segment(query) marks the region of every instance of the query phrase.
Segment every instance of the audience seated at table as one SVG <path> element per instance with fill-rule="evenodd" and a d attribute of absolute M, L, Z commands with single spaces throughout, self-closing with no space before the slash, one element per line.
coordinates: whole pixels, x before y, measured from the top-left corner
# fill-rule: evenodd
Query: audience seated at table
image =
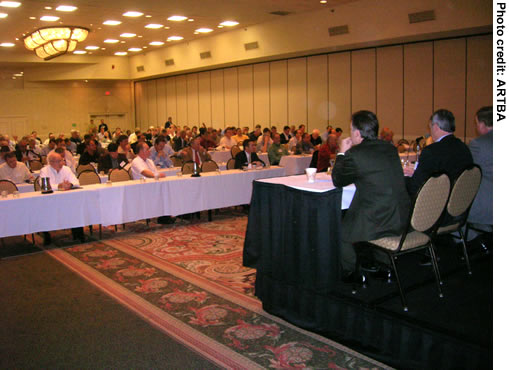
<path fill-rule="evenodd" d="M 213 149 L 217 146 L 216 142 L 212 138 L 212 132 L 206 132 L 202 135 L 202 139 L 201 144 L 207 151 Z"/>
<path fill-rule="evenodd" d="M 272 135 L 273 144 L 270 146 L 268 150 L 268 154 L 269 160 L 271 165 L 279 165 L 279 163 L 282 157 L 289 154 L 287 147 L 280 143 L 280 136 L 276 131 L 276 133 Z"/>
<path fill-rule="evenodd" d="M 120 135 L 118 138 L 117 142 L 118 146 L 118 150 L 119 154 L 124 154 L 127 158 L 128 160 L 132 160 L 136 157 L 135 156 L 134 152 L 129 144 L 127 135 Z"/>
<path fill-rule="evenodd" d="M 73 187 L 79 187 L 79 181 L 69 167 L 65 166 L 63 157 L 59 154 L 55 152 L 51 152 L 48 156 L 48 164 L 41 169 L 40 176 L 42 178 L 49 178 L 51 188 L 55 191 L 57 190 L 64 191 L 69 190 Z M 79 240 L 83 242 L 86 241 L 82 227 L 81 227 L 71 229 L 74 240 Z M 51 243 L 51 237 L 49 232 L 44 232 L 44 245 L 47 245 Z"/>
<path fill-rule="evenodd" d="M 257 124 L 254 130 L 248 134 L 249 138 L 252 140 L 253 140 L 257 141 L 258 139 L 262 134 L 261 125 Z"/>
<path fill-rule="evenodd" d="M 170 158 L 171 155 L 175 154 L 174 150 L 168 145 L 164 136 L 158 136 L 155 140 L 154 146 L 150 148 L 150 158 L 156 166 L 163 168 L 168 168 L 173 167 L 173 163 Z"/>
<path fill-rule="evenodd" d="M 331 167 L 331 161 L 336 158 L 336 153 L 338 148 L 337 143 L 337 136 L 333 133 L 328 135 L 326 142 L 321 145 L 319 150 L 317 162 L 317 172 L 323 172 L 327 171 L 327 167 Z"/>
<path fill-rule="evenodd" d="M 186 138 L 187 137 L 186 132 L 182 130 L 182 131 L 179 132 L 179 136 L 174 138 L 173 141 L 173 148 L 175 152 L 179 152 L 183 149 L 189 145 L 189 144 Z"/>
<path fill-rule="evenodd" d="M 77 147 L 82 141 L 78 130 L 73 129 L 72 131 L 71 129 L 71 134 L 70 141 L 71 141 L 76 145 L 76 149 Z"/>
<path fill-rule="evenodd" d="M 86 147 L 85 146 L 85 151 L 81 155 L 79 159 L 79 165 L 86 165 L 91 163 L 95 163 L 95 164 L 99 163 L 100 154 L 97 148 L 96 143 L 94 139 L 91 138 L 87 140 L 89 141 L 85 141 Z"/>
<path fill-rule="evenodd" d="M 50 152 L 56 148 L 56 140 L 55 138 L 51 138 L 48 142 L 47 146 L 43 144 L 41 151 L 41 155 L 44 156 L 48 156 L 49 152 Z"/>
<path fill-rule="evenodd" d="M 100 157 L 98 165 L 98 171 L 101 172 L 108 173 L 113 169 L 119 169 L 123 168 L 128 164 L 128 160 L 125 154 L 118 152 L 118 145 L 115 143 L 110 143 L 107 148 L 107 152 Z"/>
<path fill-rule="evenodd" d="M 312 132 L 310 142 L 311 140 L 311 142 L 315 148 L 315 149 L 319 149 L 319 147 L 322 143 L 322 138 L 321 140 L 320 132 L 318 129 L 314 129 Z"/>
<path fill-rule="evenodd" d="M 243 167 L 247 167 L 251 164 L 252 165 L 261 166 L 265 166 L 265 164 L 258 156 L 256 152 L 256 146 L 255 141 L 250 139 L 246 139 L 243 143 L 243 148 L 245 149 L 235 155 L 235 164 L 234 169 L 242 169 Z"/>
<path fill-rule="evenodd" d="M 302 140 L 298 143 L 296 147 L 295 154 L 310 154 L 314 152 L 315 148 L 313 144 L 311 142 L 311 135 L 308 133 L 304 133 L 302 136 Z"/>
<path fill-rule="evenodd" d="M 328 137 L 333 131 L 333 127 L 329 125 L 328 125 L 326 129 L 320 136 L 322 143 L 326 142 Z"/>
<path fill-rule="evenodd" d="M 5 154 L 11 152 L 10 148 L 6 145 L 2 145 L 0 148 L 0 164 L 6 163 L 4 158 Z"/>
<path fill-rule="evenodd" d="M 148 145 L 144 142 L 140 142 L 138 145 L 137 150 L 138 153 L 135 159 L 132 161 L 131 166 L 132 176 L 134 180 L 139 179 L 142 177 L 149 178 L 153 178 L 157 176 L 161 178 L 165 177 L 165 173 L 159 172 L 153 161 L 150 158 L 150 153 Z"/>
<path fill-rule="evenodd" d="M 211 160 L 211 156 L 201 145 L 201 137 L 197 137 L 192 139 L 189 146 L 183 149 L 180 153 L 180 155 L 184 163 L 187 162 L 196 162 L 199 168 L 204 161 Z"/>
<path fill-rule="evenodd" d="M 381 130 L 380 135 L 380 139 L 387 142 L 392 143 L 390 144 L 394 145 L 393 138 L 394 134 L 392 130 L 387 127 L 385 127 Z"/>
<path fill-rule="evenodd" d="M 137 142 L 131 144 L 131 147 L 135 154 L 137 154 L 136 149 L 137 151 L 138 145 L 138 144 L 142 143 L 146 143 L 150 148 L 152 145 L 149 141 L 146 140 L 146 138 L 145 134 L 139 134 L 137 138 Z"/>
<path fill-rule="evenodd" d="M 28 137 L 24 137 L 17 143 L 15 152 L 16 156 L 16 159 L 20 162 L 27 163 L 31 160 L 30 157 L 30 152 L 27 146 L 28 144 Z M 32 156 L 36 157 L 35 153 L 32 153 Z"/>
<path fill-rule="evenodd" d="M 136 127 L 133 133 L 128 136 L 128 140 L 130 145 L 137 142 L 140 134 L 142 133 L 140 128 L 138 127 Z"/>
<path fill-rule="evenodd" d="M 32 175 L 26 165 L 16 159 L 16 154 L 13 152 L 7 152 L 4 156 L 5 163 L 0 165 L 0 180 L 7 180 L 11 181 L 16 184 L 21 184 L 34 179 Z"/>
<path fill-rule="evenodd" d="M 77 165 L 76 161 L 71 152 L 67 150 L 65 144 L 65 140 L 58 138 L 57 140 L 56 138 L 57 147 L 53 150 L 57 150 L 60 147 L 64 154 L 65 164 L 67 166 L 72 170 L 75 175 L 76 173 L 76 169 Z"/>
<path fill-rule="evenodd" d="M 302 134 L 298 129 L 293 136 L 292 134 L 292 136 L 288 143 L 288 150 L 292 152 L 296 152 L 297 148 L 297 146 L 302 140 Z"/>
<path fill-rule="evenodd" d="M 236 143 L 236 145 L 243 145 L 244 140 L 248 139 L 249 138 L 247 135 L 243 134 L 243 132 L 241 128 L 237 128 L 236 131 L 236 135 L 234 136 L 233 137 Z"/>
<path fill-rule="evenodd" d="M 413 196 L 424 182 L 435 172 L 444 172 L 448 174 L 453 183 L 464 168 L 473 163 L 471 152 L 465 144 L 459 139 L 454 136 L 455 126 L 455 118 L 452 112 L 444 109 L 441 109 L 434 112 L 430 118 L 429 124 L 432 138 L 434 142 L 423 149 L 415 169 L 410 167 L 405 167 L 404 171 L 406 176 L 412 176 L 407 178 L 407 187 L 410 195 Z"/>
<path fill-rule="evenodd" d="M 284 125 L 283 133 L 280 134 L 280 143 L 283 144 L 288 144 L 288 143 L 292 137 L 292 135 L 290 132 L 290 127 L 286 125 L 285 127 Z"/>
<path fill-rule="evenodd" d="M 219 147 L 222 147 L 226 149 L 230 149 L 237 144 L 237 142 L 235 138 L 233 138 L 233 130 L 230 126 L 225 129 L 225 135 L 221 138 L 219 143 Z"/>
<path fill-rule="evenodd" d="M 273 141 L 271 137 L 271 132 L 269 128 L 264 128 L 263 130 L 263 134 L 258 137 L 257 142 L 257 150 L 258 152 L 267 153 L 270 146 L 272 145 Z"/>
<path fill-rule="evenodd" d="M 28 139 L 28 154 L 29 160 L 37 160 L 41 161 L 42 159 L 42 153 L 40 147 L 37 143 L 36 139 L 30 136 Z"/>

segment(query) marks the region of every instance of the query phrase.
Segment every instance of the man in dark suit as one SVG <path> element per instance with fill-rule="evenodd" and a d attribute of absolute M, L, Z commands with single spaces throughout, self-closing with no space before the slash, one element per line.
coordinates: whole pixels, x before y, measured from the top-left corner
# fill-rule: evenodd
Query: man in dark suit
<path fill-rule="evenodd" d="M 292 136 L 290 132 L 290 127 L 288 126 L 284 126 L 283 134 L 282 132 L 280 135 L 281 141 L 281 144 L 287 144 L 290 140 Z"/>
<path fill-rule="evenodd" d="M 408 191 L 411 196 L 415 195 L 422 184 L 435 172 L 444 172 L 448 174 L 453 183 L 464 168 L 473 163 L 472 156 L 467 146 L 460 140 L 453 135 L 455 128 L 455 119 L 453 113 L 444 109 L 440 109 L 433 113 L 430 119 L 430 131 L 433 143 L 424 148 L 415 169 L 405 168 L 405 176 L 413 176 L 407 180 L 407 187 Z"/>
<path fill-rule="evenodd" d="M 123 168 L 128 162 L 127 158 L 125 154 L 118 153 L 118 144 L 114 143 L 110 143 L 107 148 L 108 152 L 101 156 L 98 166 L 98 171 L 102 171 L 107 174 L 110 170 Z"/>
<path fill-rule="evenodd" d="M 469 213 L 468 221 L 477 224 L 476 227 L 489 229 L 488 225 L 493 225 L 493 134 L 492 117 L 493 115 L 492 106 L 480 108 L 475 117 L 477 130 L 480 135 L 479 137 L 471 141 L 469 146 L 474 162 L 480 166 L 482 171 L 482 178 L 480 187 Z"/>
<path fill-rule="evenodd" d="M 244 150 L 238 153 L 235 157 L 235 169 L 239 169 L 250 164 L 255 164 L 258 166 L 265 166 L 265 163 L 257 157 L 256 148 L 256 144 L 254 140 L 250 139 L 243 140 L 243 146 Z"/>
<path fill-rule="evenodd" d="M 379 239 L 387 236 L 400 235 L 406 225 L 409 214 L 410 200 L 406 191 L 404 177 L 397 149 L 388 143 L 378 139 L 379 124 L 376 115 L 368 111 L 360 111 L 352 115 L 351 124 L 351 137 L 343 139 L 336 160 L 332 173 L 333 184 L 337 187 L 341 187 L 354 183 L 357 188 L 351 204 L 344 218 L 342 228 L 342 242 L 340 254 L 343 277 L 343 281 L 347 283 L 364 281 L 364 277 L 357 275 L 355 270 L 357 257 L 352 243 Z"/>
<path fill-rule="evenodd" d="M 173 141 L 173 148 L 175 152 L 178 152 L 188 146 L 188 143 L 186 139 L 186 132 L 185 130 L 181 130 L 178 137 L 175 137 Z"/>

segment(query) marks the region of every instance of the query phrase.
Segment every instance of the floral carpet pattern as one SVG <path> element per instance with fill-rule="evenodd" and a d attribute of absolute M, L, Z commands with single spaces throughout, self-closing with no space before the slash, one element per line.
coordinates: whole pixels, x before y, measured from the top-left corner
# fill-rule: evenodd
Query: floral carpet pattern
<path fill-rule="evenodd" d="M 210 222 L 202 222 L 158 228 L 154 231 L 130 233 L 124 237 L 74 246 L 63 249 L 48 251 L 51 255 L 107 292 L 157 326 L 168 329 L 167 333 L 217 364 L 229 368 L 308 368 L 363 369 L 386 368 L 386 366 L 325 338 L 295 327 L 262 311 L 260 302 L 253 296 L 255 271 L 242 267 L 242 250 L 247 218 L 235 216 Z"/>

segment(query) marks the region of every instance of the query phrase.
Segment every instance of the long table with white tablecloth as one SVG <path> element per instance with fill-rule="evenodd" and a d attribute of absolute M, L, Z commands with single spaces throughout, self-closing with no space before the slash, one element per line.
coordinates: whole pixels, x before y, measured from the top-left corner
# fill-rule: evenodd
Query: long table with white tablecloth
<path fill-rule="evenodd" d="M 195 178 L 188 175 L 168 177 L 160 180 L 148 179 L 144 182 L 138 180 L 105 184 L 90 185 L 71 191 L 57 191 L 51 194 L 42 194 L 38 192 L 22 193 L 18 198 L 10 195 L 6 198 L 0 198 L 0 211 L 5 216 L 0 226 L 0 237 L 29 234 L 31 233 L 97 224 L 101 224 L 106 226 L 166 215 L 177 215 L 250 203 L 252 188 L 252 182 L 259 179 L 284 176 L 284 168 L 272 167 L 265 169 L 245 171 L 235 170 L 205 173 Z"/>

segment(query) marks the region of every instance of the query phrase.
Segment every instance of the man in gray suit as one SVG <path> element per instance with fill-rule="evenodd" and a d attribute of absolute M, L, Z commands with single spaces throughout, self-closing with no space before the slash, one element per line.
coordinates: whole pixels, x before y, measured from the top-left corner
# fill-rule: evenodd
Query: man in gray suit
<path fill-rule="evenodd" d="M 475 119 L 477 130 L 480 136 L 470 142 L 469 146 L 474 162 L 480 166 L 482 171 L 482 179 L 479 190 L 474 201 L 469 214 L 468 222 L 476 224 L 476 228 L 490 230 L 493 223 L 493 135 L 492 116 L 493 118 L 492 106 L 480 108 L 476 114 Z M 475 236 L 474 232 L 468 236 Z"/>
<path fill-rule="evenodd" d="M 353 243 L 378 239 L 382 237 L 400 235 L 405 227 L 409 217 L 410 201 L 405 185 L 404 175 L 396 147 L 387 142 L 378 139 L 379 124 L 375 114 L 368 111 L 360 111 L 352 115 L 351 124 L 351 137 L 343 139 L 340 146 L 340 152 L 337 156 L 332 175 L 333 182 L 336 187 L 341 187 L 354 183 L 356 187 L 356 192 L 342 223 L 342 242 L 340 254 L 343 278 L 343 282 L 348 283 L 364 282 L 364 277 L 356 274 L 355 270 L 357 257 L 353 247 Z"/>

